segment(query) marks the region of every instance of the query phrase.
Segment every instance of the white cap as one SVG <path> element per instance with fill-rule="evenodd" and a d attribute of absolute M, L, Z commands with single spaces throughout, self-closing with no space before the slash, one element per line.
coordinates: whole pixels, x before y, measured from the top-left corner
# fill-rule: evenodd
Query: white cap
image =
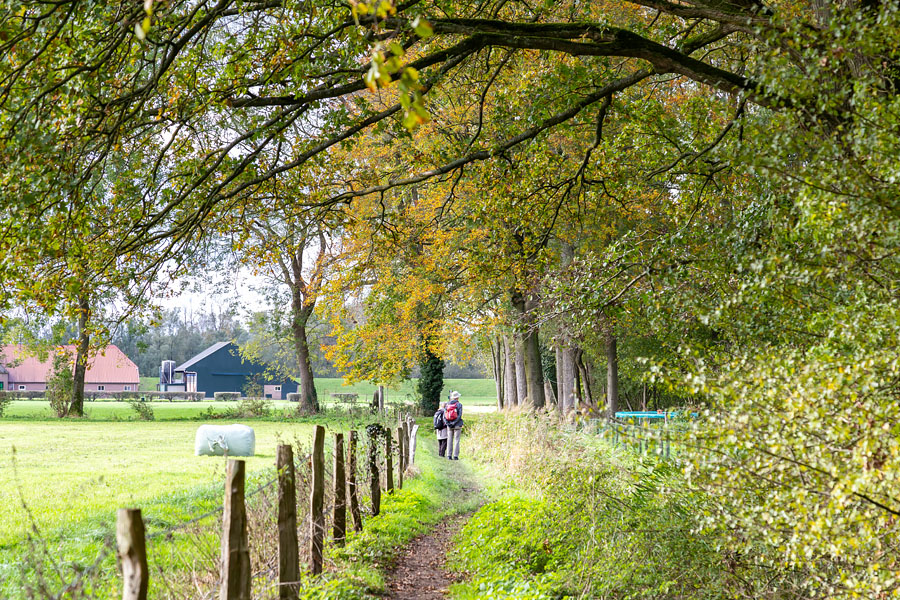
<path fill-rule="evenodd" d="M 450 401 L 451 400 L 456 400 L 460 398 L 461 394 L 457 391 L 452 391 L 449 396 Z"/>

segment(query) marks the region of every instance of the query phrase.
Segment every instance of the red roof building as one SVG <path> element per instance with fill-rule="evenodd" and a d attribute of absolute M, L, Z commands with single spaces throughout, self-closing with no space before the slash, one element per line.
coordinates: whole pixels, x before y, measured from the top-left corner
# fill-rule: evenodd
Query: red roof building
<path fill-rule="evenodd" d="M 27 352 L 24 346 L 17 345 L 0 346 L 0 390 L 29 391 L 46 391 L 47 382 L 52 374 L 52 353 L 43 361 Z M 90 359 L 85 379 L 85 392 L 105 391 L 109 392 L 126 391 L 138 391 L 140 380 L 137 366 L 116 345 L 109 345 Z M 73 358 L 77 352 L 74 345 L 60 347 L 69 352 Z"/>

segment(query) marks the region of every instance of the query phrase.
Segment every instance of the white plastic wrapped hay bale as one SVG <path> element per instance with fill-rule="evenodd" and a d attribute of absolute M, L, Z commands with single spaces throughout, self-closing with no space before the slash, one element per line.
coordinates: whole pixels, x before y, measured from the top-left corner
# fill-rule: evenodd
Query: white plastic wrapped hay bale
<path fill-rule="evenodd" d="M 203 425 L 198 428 L 195 439 L 195 456 L 221 456 L 226 454 L 230 456 L 255 456 L 255 434 L 253 429 L 245 425 L 233 424 L 235 425 Z"/>

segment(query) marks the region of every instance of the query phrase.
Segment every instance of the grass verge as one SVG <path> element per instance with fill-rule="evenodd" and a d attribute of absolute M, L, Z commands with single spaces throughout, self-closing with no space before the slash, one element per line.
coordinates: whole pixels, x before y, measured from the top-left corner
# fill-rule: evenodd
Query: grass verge
<path fill-rule="evenodd" d="M 588 598 L 717 600 L 734 597 L 735 589 L 750 594 L 736 597 L 755 597 L 762 590 L 746 588 L 741 576 L 729 570 L 728 552 L 720 546 L 716 532 L 701 531 L 695 517 L 704 510 L 705 498 L 691 492 L 674 463 L 633 455 L 629 450 L 612 447 L 593 435 L 563 431 L 555 425 L 555 415 L 504 415 L 480 420 L 471 427 L 468 443 L 484 476 L 504 482 L 492 491 L 492 501 L 476 512 L 455 540 L 454 561 L 469 577 L 451 588 L 452 598 Z"/>

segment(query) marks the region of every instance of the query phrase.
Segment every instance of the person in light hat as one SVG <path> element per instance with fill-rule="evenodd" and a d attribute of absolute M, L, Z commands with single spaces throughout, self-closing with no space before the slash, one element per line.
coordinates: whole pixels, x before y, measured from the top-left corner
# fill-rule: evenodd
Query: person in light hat
<path fill-rule="evenodd" d="M 448 435 L 447 450 L 447 456 L 448 460 L 458 460 L 461 431 L 463 426 L 462 413 L 462 405 L 459 400 L 461 396 L 458 391 L 452 391 L 449 396 L 449 400 L 444 409 L 444 421 L 446 422 Z"/>
<path fill-rule="evenodd" d="M 434 414 L 433 421 L 434 428 L 436 431 L 438 442 L 438 456 L 442 458 L 446 457 L 446 453 L 448 433 L 448 429 L 443 415 L 446 403 L 442 402 L 438 411 Z"/>

